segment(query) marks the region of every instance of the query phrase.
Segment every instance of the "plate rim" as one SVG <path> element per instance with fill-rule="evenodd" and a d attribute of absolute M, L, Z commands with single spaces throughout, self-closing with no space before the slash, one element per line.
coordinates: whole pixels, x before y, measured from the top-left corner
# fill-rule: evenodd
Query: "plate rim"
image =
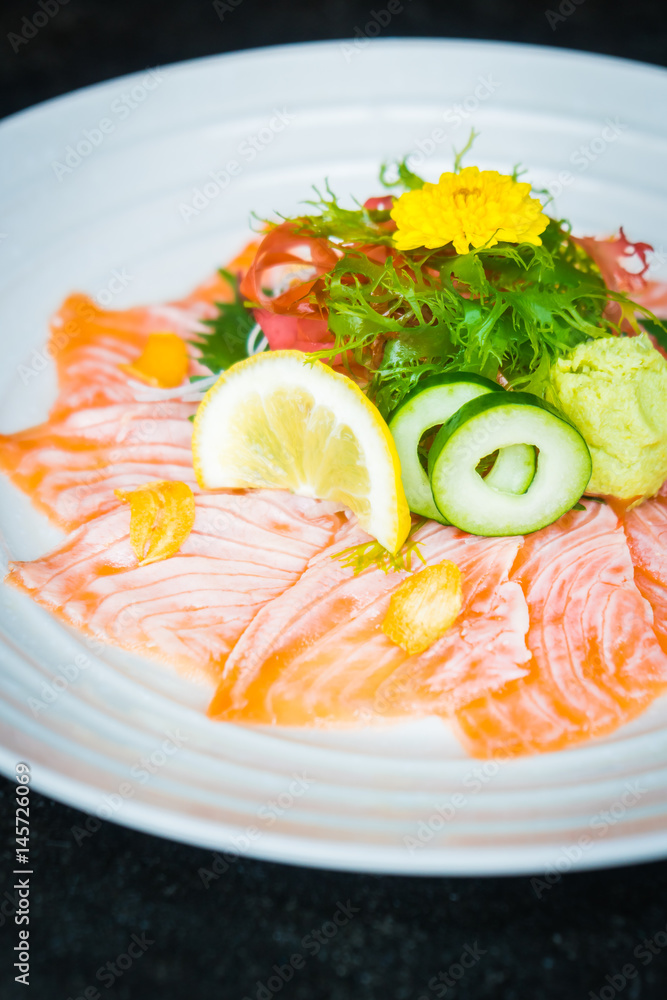
<path fill-rule="evenodd" d="M 403 46 L 454 46 L 482 47 L 540 53 L 556 60 L 567 57 L 573 57 L 584 62 L 598 61 L 602 64 L 616 65 L 627 70 L 639 68 L 667 75 L 667 67 L 645 61 L 563 46 L 552 46 L 533 43 L 451 36 L 441 37 L 388 35 L 381 38 L 367 39 L 372 47 L 390 46 L 399 43 Z M 162 64 L 156 64 L 155 68 L 170 72 L 191 69 L 208 64 L 270 54 L 297 52 L 314 48 L 329 48 L 354 43 L 355 39 L 350 37 L 334 38 L 259 46 L 252 46 L 233 51 L 194 57 Z M 143 75 L 152 67 L 133 71 L 79 87 L 40 101 L 0 118 L 0 133 L 5 126 L 64 102 Z"/>

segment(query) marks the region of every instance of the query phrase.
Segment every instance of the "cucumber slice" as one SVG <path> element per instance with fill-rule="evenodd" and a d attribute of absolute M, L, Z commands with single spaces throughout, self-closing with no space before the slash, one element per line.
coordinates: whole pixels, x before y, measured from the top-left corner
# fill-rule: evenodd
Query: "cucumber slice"
<path fill-rule="evenodd" d="M 579 432 L 548 404 L 528 393 L 513 392 L 486 395 L 473 399 L 460 408 L 439 431 L 429 453 L 429 469 L 433 497 L 443 516 L 460 528 L 472 534 L 492 536 L 530 533 L 550 524 L 576 504 L 588 485 L 592 466 L 588 447 Z M 538 450 L 535 475 L 523 494 L 502 489 L 475 471 L 480 460 L 497 449 L 509 449 L 519 444 L 531 445 Z"/>
<path fill-rule="evenodd" d="M 484 478 L 484 482 L 495 489 L 502 490 L 512 493 L 521 494 L 525 493 L 534 478 L 536 467 L 536 455 L 534 447 L 522 444 L 516 444 L 501 449 L 495 463 L 490 471 Z"/>
<path fill-rule="evenodd" d="M 431 428 L 444 423 L 464 404 L 477 397 L 504 391 L 498 384 L 484 377 L 471 373 L 449 373 L 424 379 L 393 413 L 388 425 L 395 442 L 401 465 L 402 478 L 408 504 L 412 511 L 444 523 L 448 523 L 434 501 L 429 478 L 419 459 L 418 446 L 422 435 Z M 496 488 L 519 492 L 526 491 L 533 477 L 535 468 L 534 449 L 520 445 L 512 449 L 505 449 L 499 455 L 488 478 Z"/>

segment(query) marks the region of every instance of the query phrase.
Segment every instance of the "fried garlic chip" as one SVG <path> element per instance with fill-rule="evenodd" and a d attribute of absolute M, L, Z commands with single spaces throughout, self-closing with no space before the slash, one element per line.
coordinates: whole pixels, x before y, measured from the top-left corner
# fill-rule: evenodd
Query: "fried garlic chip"
<path fill-rule="evenodd" d="M 131 491 L 116 490 L 115 494 L 121 501 L 130 505 L 130 543 L 140 565 L 145 565 L 168 558 L 176 553 L 190 533 L 195 520 L 195 505 L 193 493 L 189 485 L 179 481 L 161 481 L 147 484 Z"/>
<path fill-rule="evenodd" d="M 153 387 L 173 388 L 182 384 L 187 374 L 189 363 L 186 344 L 181 337 L 171 332 L 163 332 L 149 334 L 143 353 L 131 364 L 120 364 L 119 368 L 132 377 Z"/>
<path fill-rule="evenodd" d="M 400 646 L 410 655 L 424 652 L 449 629 L 461 611 L 463 598 L 461 572 L 453 562 L 446 560 L 439 564 L 425 568 L 404 581 L 392 595 L 387 613 L 381 627 L 390 640 Z"/>

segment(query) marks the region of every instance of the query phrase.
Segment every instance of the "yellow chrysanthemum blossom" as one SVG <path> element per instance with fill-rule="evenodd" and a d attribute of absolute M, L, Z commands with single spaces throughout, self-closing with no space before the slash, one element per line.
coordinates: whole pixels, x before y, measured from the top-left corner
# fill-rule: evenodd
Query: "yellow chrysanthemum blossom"
<path fill-rule="evenodd" d="M 549 222 L 538 199 L 531 196 L 531 185 L 491 170 L 481 171 L 476 167 L 466 167 L 458 173 L 443 173 L 436 184 L 426 182 L 422 188 L 406 192 L 398 198 L 390 213 L 398 228 L 393 239 L 398 250 L 408 250 L 420 247 L 435 249 L 452 242 L 457 253 L 466 254 L 470 248 L 491 247 L 501 242 L 541 244 L 540 236 Z"/>

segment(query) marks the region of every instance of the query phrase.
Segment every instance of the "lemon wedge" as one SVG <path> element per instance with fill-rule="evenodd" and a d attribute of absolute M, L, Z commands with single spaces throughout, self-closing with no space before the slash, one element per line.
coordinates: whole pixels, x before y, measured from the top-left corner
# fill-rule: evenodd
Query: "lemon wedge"
<path fill-rule="evenodd" d="M 199 485 L 205 489 L 230 488 L 282 488 L 304 496 L 338 501 L 356 513 L 361 526 L 393 554 L 401 548 L 410 528 L 410 516 L 401 481 L 400 465 L 393 439 L 378 410 L 351 380 L 318 361 L 306 361 L 301 351 L 284 350 L 261 353 L 231 366 L 206 393 L 195 416 L 193 438 L 193 464 Z"/>

